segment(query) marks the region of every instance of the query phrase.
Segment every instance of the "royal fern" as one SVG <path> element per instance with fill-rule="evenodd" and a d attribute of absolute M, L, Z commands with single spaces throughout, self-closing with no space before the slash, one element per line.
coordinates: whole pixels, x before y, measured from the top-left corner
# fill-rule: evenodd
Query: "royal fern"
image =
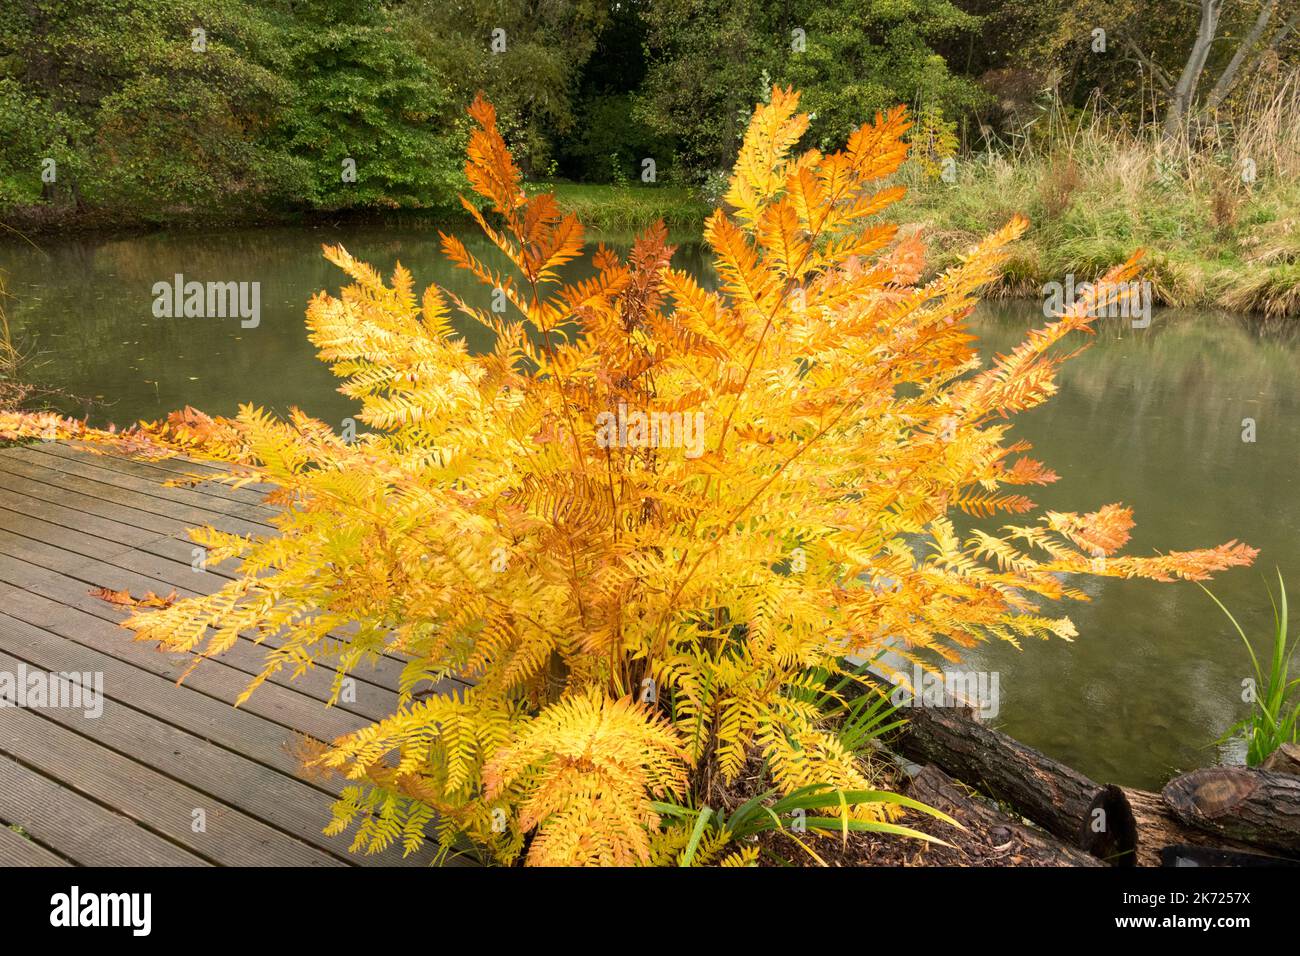
<path fill-rule="evenodd" d="M 435 286 L 418 295 L 401 264 L 388 281 L 337 246 L 324 252 L 353 282 L 338 297 L 318 293 L 307 310 L 310 335 L 370 430 L 351 443 L 300 413 L 282 422 L 253 407 L 225 420 L 189 411 L 112 436 L 49 416 L 2 416 L 0 432 L 12 437 L 68 435 L 142 452 L 178 451 L 232 463 L 231 482 L 269 481 L 283 509 L 274 535 L 248 539 L 201 530 L 195 539 L 221 557 L 241 558 L 244 572 L 217 593 L 134 614 L 127 626 L 167 648 L 215 655 L 244 633 L 277 638 L 260 678 L 326 661 L 344 674 L 384 651 L 406 658 L 401 708 L 386 720 L 328 745 L 315 759 L 357 781 L 337 807 L 334 830 L 356 823 L 358 847 L 415 846 L 428 830 L 449 848 L 466 834 L 501 860 L 539 863 L 754 862 L 752 845 L 728 851 L 724 834 L 660 811 L 667 797 L 699 806 L 756 762 L 785 796 L 828 785 L 856 796 L 842 820 L 897 830 L 898 801 L 880 797 L 877 775 L 829 726 L 811 675 L 844 675 L 846 658 L 869 659 L 888 641 L 905 657 L 930 668 L 983 641 L 1075 635 L 1069 620 L 1042 616 L 1036 599 L 1083 598 L 1071 574 L 1196 580 L 1254 558 L 1242 543 L 1151 557 L 1119 556 L 1133 520 L 1121 506 L 1024 518 L 1036 506 L 1021 490 L 1057 477 L 1010 438 L 1007 418 L 1054 395 L 1060 342 L 1088 328 L 1118 285 L 1105 285 L 983 368 L 965 321 L 1027 223 L 1019 218 L 967 251 L 957 266 L 922 284 L 921 245 L 880 216 L 902 193 L 888 182 L 907 154 L 905 112 L 896 109 L 855 131 L 840 152 L 793 152 L 808 125 L 793 91 L 778 89 L 752 115 L 725 201 L 704 227 L 720 282 L 715 292 L 673 266 L 665 228 L 651 227 L 624 258 L 600 246 L 585 279 L 565 279 L 584 248 L 583 227 L 548 195 L 528 195 L 485 100 L 475 101 L 466 175 L 489 209 L 464 205 L 511 268 L 503 272 L 444 234 L 444 254 L 514 309 L 511 319 Z M 474 356 L 453 329 L 456 312 L 495 333 L 493 350 Z M 419 699 L 420 691 L 451 675 L 473 684 L 459 695 Z M 1005 512 L 1018 524 L 958 533 L 953 511 L 964 526 Z M 1136 275 L 1137 257 L 1109 273 L 1113 284 Z M 688 445 L 687 424 L 700 426 L 698 455 Z"/>

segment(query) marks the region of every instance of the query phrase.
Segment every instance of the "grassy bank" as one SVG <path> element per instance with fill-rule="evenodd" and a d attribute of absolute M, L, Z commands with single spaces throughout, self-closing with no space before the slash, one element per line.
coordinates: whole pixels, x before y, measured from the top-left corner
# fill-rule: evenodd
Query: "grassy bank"
<path fill-rule="evenodd" d="M 472 219 L 458 207 L 444 211 L 409 209 L 381 210 L 255 210 L 243 215 L 207 215 L 192 211 L 151 212 L 149 218 L 91 213 L 78 214 L 70 208 L 51 209 L 35 206 L 28 209 L 10 210 L 6 218 L 0 218 L 0 243 L 70 235 L 127 235 L 164 229 L 180 231 L 303 225 L 345 222 L 373 222 L 403 226 L 419 225 L 431 228 L 472 228 Z M 712 209 L 693 189 L 663 185 L 594 185 L 565 182 L 527 183 L 528 192 L 553 191 L 564 210 L 576 212 L 590 232 L 630 236 L 662 218 L 679 241 L 699 240 L 704 219 Z"/>
<path fill-rule="evenodd" d="M 590 231 L 612 233 L 635 233 L 662 218 L 673 234 L 684 240 L 699 240 L 703 223 L 711 208 L 696 191 L 688 188 L 662 185 L 593 185 L 559 182 L 530 185 L 530 191 L 553 191 L 561 207 L 577 214 L 580 220 Z"/>
<path fill-rule="evenodd" d="M 1073 274 L 1079 283 L 1096 277 L 1138 248 L 1147 249 L 1146 274 L 1158 304 L 1218 308 L 1273 317 L 1300 317 L 1300 80 L 1294 79 L 1248 105 L 1233 126 L 1212 127 L 1195 138 L 1165 139 L 1158 132 L 1126 130 L 1107 114 L 1087 112 L 1069 117 L 1050 111 L 1016 143 L 956 160 L 954 182 L 927 177 L 917 164 L 908 163 L 897 177 L 910 191 L 890 217 L 922 229 L 935 271 L 953 263 L 961 251 L 1020 212 L 1033 222 L 993 295 L 1037 299 L 1045 284 Z M 679 240 L 698 239 L 709 205 L 689 190 L 663 186 L 597 186 L 555 183 L 559 202 L 595 231 L 632 232 L 664 217 Z"/>
<path fill-rule="evenodd" d="M 1044 286 L 1073 274 L 1078 282 L 1090 280 L 1140 247 L 1148 251 L 1146 274 L 1159 304 L 1211 307 L 1275 317 L 1300 317 L 1300 78 L 1294 77 L 1243 107 L 1234 124 L 1208 128 L 1196 136 L 1170 140 L 1153 131 L 1127 129 L 1110 112 L 1046 113 L 1016 141 L 985 152 L 956 158 L 953 181 L 928 177 L 917 163 L 907 163 L 896 177 L 910 190 L 891 218 L 923 231 L 934 271 L 951 264 L 964 249 L 1020 212 L 1033 223 L 993 295 L 1038 298 Z M 629 237 L 660 218 L 668 224 L 675 242 L 698 240 L 710 206 L 694 189 L 660 184 L 594 185 L 543 182 L 528 185 L 529 191 L 554 190 L 562 207 L 577 214 L 592 233 Z M 468 216 L 396 210 L 388 214 L 334 213 L 267 215 L 240 225 L 309 223 L 359 219 L 454 228 L 468 223 Z M 124 224 L 77 223 L 92 232 L 122 232 Z M 170 222 L 169 228 L 211 228 L 212 221 Z M 36 234 L 71 232 L 66 223 Z"/>
<path fill-rule="evenodd" d="M 1213 306 L 1276 317 L 1300 315 L 1300 83 L 1292 81 L 1266 99 L 1253 103 L 1236 126 L 1210 129 L 1193 142 L 1188 138 L 1169 140 L 1154 132 L 1135 133 L 1115 126 L 1102 116 L 1086 114 L 1067 121 L 1058 114 L 1044 117 L 1044 128 L 1012 149 L 957 160 L 955 182 L 927 179 L 915 168 L 903 175 L 910 189 L 898 219 L 921 225 L 927 233 L 933 265 L 944 266 L 962 249 L 1018 212 L 1026 213 L 1033 224 L 998 291 L 1011 296 L 1039 296 L 1043 284 L 1073 273 L 1081 281 L 1092 278 L 1139 247 L 1149 250 L 1146 274 L 1160 303 L 1182 306 Z"/>

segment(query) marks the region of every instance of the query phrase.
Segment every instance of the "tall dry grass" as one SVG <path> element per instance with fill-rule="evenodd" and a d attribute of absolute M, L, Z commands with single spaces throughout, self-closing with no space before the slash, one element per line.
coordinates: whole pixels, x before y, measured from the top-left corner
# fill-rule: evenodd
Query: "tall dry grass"
<path fill-rule="evenodd" d="M 24 406 L 41 390 L 25 380 L 22 374 L 28 364 L 26 355 L 15 341 L 9 320 L 8 305 L 12 298 L 8 290 L 5 273 L 0 272 L 0 410 L 13 410 Z"/>
<path fill-rule="evenodd" d="M 1084 110 L 1068 110 L 1057 103 L 1047 103 L 1036 121 L 994 148 L 959 160 L 954 184 L 924 177 L 916 167 L 901 174 L 910 186 L 910 217 L 927 225 L 937 266 L 942 266 L 971 241 L 1021 211 L 1035 224 L 999 291 L 1008 295 L 1034 295 L 1045 284 L 1072 272 L 1081 281 L 1095 277 L 1139 247 L 1149 250 L 1148 274 L 1159 302 L 1174 305 L 1211 305 L 1274 316 L 1300 316 L 1300 71 L 1258 84 L 1241 96 L 1232 113 L 1204 119 L 1175 138 L 1166 137 L 1156 124 L 1132 124 L 1095 101 Z"/>

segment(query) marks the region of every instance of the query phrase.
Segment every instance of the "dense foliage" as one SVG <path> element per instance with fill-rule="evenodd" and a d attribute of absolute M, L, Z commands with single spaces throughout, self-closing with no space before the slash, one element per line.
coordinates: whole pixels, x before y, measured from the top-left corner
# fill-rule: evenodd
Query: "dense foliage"
<path fill-rule="evenodd" d="M 0 137 L 0 205 L 22 206 L 43 197 L 49 215 L 96 211 L 130 219 L 186 215 L 196 219 L 234 217 L 250 211 L 359 206 L 447 207 L 459 184 L 457 127 L 448 92 L 381 8 L 365 0 L 311 0 L 305 3 L 251 3 L 244 0 L 34 0 L 17 4 L 0 19 L 0 129 L 11 134 Z M 344 179 L 343 159 L 355 161 L 355 181 Z"/>
<path fill-rule="evenodd" d="M 641 113 L 656 131 L 674 136 L 679 149 L 675 157 L 687 175 L 730 168 L 747 119 L 749 102 L 765 94 L 768 82 L 790 82 L 804 89 L 810 111 L 810 140 L 823 148 L 842 141 L 864 118 L 903 101 L 955 118 L 983 100 L 972 81 L 954 76 L 934 47 L 938 39 L 960 36 L 978 23 L 945 0 L 910 0 L 773 3 L 762 0 L 663 0 L 646 5 L 647 40 L 651 53 L 649 74 L 637 101 Z"/>
<path fill-rule="evenodd" d="M 355 9 L 340 11 L 338 0 L 313 0 L 295 5 L 295 25 L 288 37 L 288 63 L 297 91 L 274 133 L 274 144 L 288 156 L 306 160 L 309 167 L 296 187 L 307 203 L 324 208 L 356 206 L 397 206 L 411 208 L 443 206 L 463 183 L 458 169 L 462 143 L 449 116 L 455 112 L 448 88 L 391 23 L 366 4 L 357 3 Z M 356 166 L 355 180 L 344 178 L 343 169 L 350 160 Z"/>
<path fill-rule="evenodd" d="M 511 308 L 507 316 L 432 286 L 419 295 L 400 264 L 389 281 L 336 246 L 325 254 L 354 280 L 338 297 L 320 292 L 308 308 L 309 331 L 371 431 L 350 442 L 300 412 L 283 422 L 249 406 L 233 421 L 188 413 L 112 436 L 44 415 L 0 415 L 0 436 L 70 434 L 127 447 L 167 446 L 235 463 L 238 477 L 276 484 L 279 534 L 248 538 L 201 528 L 193 533 L 213 561 L 239 557 L 243 572 L 217 592 L 136 614 L 127 625 L 167 649 L 216 656 L 247 634 L 278 638 L 249 694 L 270 674 L 326 661 L 342 676 L 382 651 L 407 657 L 398 713 L 323 748 L 315 760 L 358 781 L 336 807 L 335 830 L 356 823 L 358 846 L 417 845 L 430 827 L 447 849 L 466 834 L 498 860 L 548 864 L 753 860 L 755 846 L 727 847 L 747 824 L 743 806 L 709 830 L 703 807 L 754 774 L 792 802 L 830 787 L 824 826 L 897 831 L 900 804 L 822 703 L 839 700 L 850 659 L 869 659 L 885 646 L 930 669 L 982 641 L 1076 636 L 1070 620 L 1042 613 L 1041 600 L 1086 599 L 1076 575 L 1197 580 L 1255 557 L 1242 543 L 1143 558 L 1120 555 L 1133 523 L 1129 510 L 1113 503 L 1087 513 L 1049 511 L 984 530 L 983 519 L 1037 510 L 1022 490 L 1057 478 L 1008 435 L 1008 417 L 1050 399 L 1063 344 L 1124 292 L 1137 258 L 986 368 L 964 323 L 1027 223 L 1016 218 L 931 282 L 920 284 L 923 245 L 880 217 L 903 193 L 882 183 L 907 156 L 901 108 L 853 131 L 842 150 L 793 152 L 809 125 L 794 93 L 778 88 L 753 112 L 725 200 L 705 226 L 721 286 L 713 293 L 673 266 L 662 225 L 639 237 L 627 260 L 600 246 L 586 278 L 565 280 L 584 251 L 583 226 L 548 194 L 527 195 L 487 102 L 476 100 L 465 175 L 491 211 L 464 203 L 507 266 L 476 258 L 455 235 L 443 235 L 444 253 Z M 456 310 L 494 332 L 493 351 L 472 356 L 449 321 Z M 429 687 L 451 677 L 467 683 L 430 697 Z"/>
<path fill-rule="evenodd" d="M 804 89 L 811 118 L 807 144 L 829 148 L 874 111 L 904 101 L 936 131 L 974 148 L 1030 130 L 1042 104 L 1053 96 L 1071 110 L 1099 95 L 1122 117 L 1178 125 L 1234 104 L 1254 79 L 1284 74 L 1300 52 L 1300 14 L 1282 0 L 1206 0 L 1176 4 L 1132 0 L 389 0 L 14 0 L 0 19 L 0 212 L 56 222 L 89 214 L 114 222 L 144 218 L 218 218 L 296 210 L 371 208 L 454 209 L 464 128 L 458 107 L 482 89 L 492 99 L 526 176 L 596 183 L 638 181 L 646 158 L 656 161 L 656 183 L 720 185 L 736 156 L 750 104 L 774 82 Z M 349 159 L 356 167 L 355 182 L 341 168 Z"/>

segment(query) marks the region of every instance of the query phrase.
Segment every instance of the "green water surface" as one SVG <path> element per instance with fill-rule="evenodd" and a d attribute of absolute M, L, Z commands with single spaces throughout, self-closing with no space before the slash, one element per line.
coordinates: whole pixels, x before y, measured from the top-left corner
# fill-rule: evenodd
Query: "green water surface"
<path fill-rule="evenodd" d="M 11 323 L 39 382 L 81 397 L 58 405 L 97 424 L 153 418 L 189 404 L 214 414 L 232 414 L 243 401 L 283 412 L 293 405 L 336 425 L 356 411 L 306 338 L 302 314 L 313 291 L 337 291 L 345 277 L 321 257 L 320 244 L 342 242 L 352 254 L 388 272 L 399 258 L 414 274 L 419 289 L 433 280 L 484 306 L 488 292 L 441 260 L 436 231 L 347 226 L 44 242 L 41 247 L 0 245 L 0 267 L 9 275 Z M 1261 644 L 1272 620 L 1261 574 L 1278 566 L 1297 587 L 1292 599 L 1300 604 L 1300 570 L 1294 536 L 1300 527 L 1300 337 L 1291 328 L 1267 329 L 1252 321 L 1216 313 L 1167 310 L 1139 331 L 1120 319 L 1102 321 L 1090 349 L 1067 364 L 1060 377 L 1061 392 L 1052 402 L 1017 419 L 1014 435 L 1028 440 L 1063 480 L 1035 494 L 1042 506 L 1084 512 L 1116 500 L 1131 505 L 1137 520 L 1131 553 L 1193 548 L 1237 538 L 1262 549 L 1256 568 L 1227 572 L 1211 586 Z M 1080 583 L 1093 600 L 1067 608 L 1081 633 L 1077 641 L 983 648 L 970 665 L 1000 672 L 1000 727 L 1099 780 L 1157 788 L 1175 771 L 1220 761 L 1226 754 L 1208 744 L 1244 712 L 1241 682 L 1249 673 L 1249 659 L 1220 613 L 1194 584 L 1089 579 Z M 199 281 L 259 281 L 261 313 L 257 328 L 242 328 L 238 319 L 156 319 L 153 286 L 178 274 Z M 1008 350 L 1043 316 L 1037 302 L 985 305 L 972 322 L 987 355 Z M 706 260 L 698 246 L 679 250 L 677 263 L 708 278 Z M 486 332 L 465 322 L 471 348 L 486 348 Z M 1256 441 L 1242 441 L 1244 418 L 1255 419 Z M 487 254 L 481 239 L 465 237 L 473 252 Z"/>

